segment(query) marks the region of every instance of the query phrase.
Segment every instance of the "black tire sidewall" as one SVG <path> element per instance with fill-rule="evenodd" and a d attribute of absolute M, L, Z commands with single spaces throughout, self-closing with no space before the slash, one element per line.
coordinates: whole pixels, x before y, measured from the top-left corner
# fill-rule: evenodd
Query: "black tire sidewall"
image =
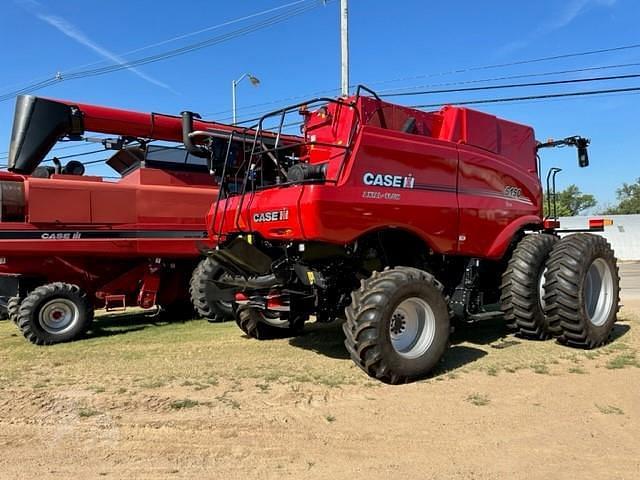
<path fill-rule="evenodd" d="M 214 311 L 227 318 L 230 318 L 233 314 L 232 302 L 225 304 L 216 299 L 212 298 L 212 292 L 205 287 L 205 296 L 207 303 L 212 309 Z M 218 280 L 225 275 L 226 272 L 224 268 L 212 259 L 208 257 L 207 261 L 210 263 L 212 271 L 210 275 L 210 280 Z"/>
<path fill-rule="evenodd" d="M 204 258 L 195 270 L 191 282 L 191 300 L 195 310 L 209 320 L 214 321 L 224 321 L 232 318 L 234 314 L 232 301 L 225 305 L 217 299 L 213 297 L 213 292 L 208 288 L 209 282 L 220 279 L 226 272 L 224 268 L 211 258 Z M 204 304 L 204 309 L 201 305 Z"/>
<path fill-rule="evenodd" d="M 35 335 L 44 342 L 48 344 L 66 342 L 75 339 L 81 335 L 84 334 L 93 318 L 93 311 L 85 295 L 79 292 L 69 291 L 55 291 L 40 296 L 33 302 L 29 314 L 29 324 L 30 328 Z M 67 299 L 73 302 L 78 308 L 78 317 L 73 326 L 73 327 L 59 334 L 51 333 L 45 330 L 41 325 L 39 321 L 39 313 L 46 303 L 56 299 Z M 21 321 L 24 317 L 22 307 L 18 315 Z"/>
<path fill-rule="evenodd" d="M 394 373 L 411 378 L 424 375 L 424 373 L 433 369 L 441 359 L 448 345 L 450 329 L 450 321 L 448 308 L 440 291 L 434 286 L 424 282 L 403 284 L 390 295 L 390 300 L 380 312 L 379 334 L 380 350 L 385 362 Z M 425 301 L 432 309 L 435 319 L 435 333 L 432 343 L 420 357 L 410 359 L 402 356 L 395 350 L 391 342 L 390 325 L 393 313 L 401 302 L 412 297 L 417 297 Z"/>
<path fill-rule="evenodd" d="M 589 338 L 597 344 L 606 341 L 617 319 L 617 298 L 613 299 L 614 304 L 610 306 L 610 310 L 606 321 L 600 326 L 594 325 L 590 320 L 585 304 L 585 288 L 589 269 L 594 261 L 598 259 L 602 259 L 606 262 L 612 277 L 613 285 L 613 292 L 619 291 L 619 282 L 615 259 L 611 254 L 611 250 L 603 242 L 597 242 L 589 251 L 585 252 L 585 259 L 584 266 L 580 273 L 580 288 L 578 297 L 579 301 L 579 314 L 585 319 L 584 326 Z"/>

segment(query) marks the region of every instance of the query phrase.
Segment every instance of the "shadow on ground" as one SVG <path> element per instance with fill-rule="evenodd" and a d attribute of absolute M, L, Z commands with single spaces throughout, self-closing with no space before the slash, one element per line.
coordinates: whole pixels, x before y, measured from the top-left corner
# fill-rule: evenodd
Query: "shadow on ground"
<path fill-rule="evenodd" d="M 105 314 L 100 316 L 95 319 L 85 338 L 95 338 L 108 337 L 136 332 L 144 330 L 148 328 L 157 328 L 177 323 L 184 323 L 192 320 L 190 319 L 183 319 L 171 321 L 167 315 L 157 314 L 151 314 L 144 312 L 138 313 L 125 313 Z"/>
<path fill-rule="evenodd" d="M 613 342 L 619 339 L 624 336 L 630 331 L 631 327 L 627 324 L 616 323 L 613 328 L 610 335 L 610 341 Z"/>
<path fill-rule="evenodd" d="M 466 342 L 479 345 L 487 345 L 505 337 L 508 333 L 505 328 L 503 322 L 484 322 L 481 327 L 477 325 L 464 327 L 462 332 L 458 329 L 452 337 L 452 345 L 447 351 L 442 362 L 433 373 L 436 375 L 460 368 L 481 358 L 488 354 L 484 350 L 467 345 L 458 345 L 459 343 Z M 290 345 L 312 351 L 318 354 L 337 359 L 351 359 L 344 345 L 344 334 L 342 330 L 342 321 L 328 324 L 313 323 L 308 325 L 305 334 L 289 340 Z"/>

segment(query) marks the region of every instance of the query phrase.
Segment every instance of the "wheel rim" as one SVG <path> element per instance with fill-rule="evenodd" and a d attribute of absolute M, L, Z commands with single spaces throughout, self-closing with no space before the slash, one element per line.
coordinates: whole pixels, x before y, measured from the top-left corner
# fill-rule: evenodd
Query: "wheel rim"
<path fill-rule="evenodd" d="M 273 312 L 264 311 L 260 312 L 262 321 L 267 324 L 279 328 L 284 328 L 289 327 L 289 318 L 285 317 L 279 313 Z"/>
<path fill-rule="evenodd" d="M 614 289 L 613 274 L 609 265 L 603 258 L 598 258 L 593 261 L 588 270 L 585 280 L 583 301 L 586 312 L 590 322 L 595 326 L 601 326 L 606 323 L 610 315 L 615 300 L 614 295 Z"/>
<path fill-rule="evenodd" d="M 433 342 L 435 335 L 436 325 L 434 312 L 427 302 L 420 298 L 416 297 L 410 297 L 401 302 L 392 313 L 389 331 L 392 345 L 395 351 L 401 356 L 408 359 L 414 359 L 423 355 L 429 348 Z"/>
<path fill-rule="evenodd" d="M 540 308 L 544 310 L 546 303 L 544 299 L 545 291 L 545 287 L 544 289 L 546 278 L 547 268 L 544 268 L 541 273 L 538 279 L 538 295 L 539 293 L 538 301 Z"/>
<path fill-rule="evenodd" d="M 39 322 L 43 330 L 51 334 L 63 334 L 74 326 L 79 316 L 79 309 L 75 303 L 68 299 L 52 299 L 43 305 L 39 312 Z"/>

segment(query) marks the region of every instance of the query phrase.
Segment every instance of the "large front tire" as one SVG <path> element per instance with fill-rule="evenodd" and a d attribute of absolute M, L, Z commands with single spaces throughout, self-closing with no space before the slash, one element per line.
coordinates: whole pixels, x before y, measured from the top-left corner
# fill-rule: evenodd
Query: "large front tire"
<path fill-rule="evenodd" d="M 86 293 L 81 290 L 78 286 L 64 283 L 58 282 L 41 286 L 35 289 L 22 301 L 18 314 L 18 326 L 27 340 L 38 345 L 49 345 L 74 340 L 87 331 L 93 319 L 93 307 Z"/>
<path fill-rule="evenodd" d="M 448 346 L 450 330 L 450 317 L 447 304 L 442 294 L 442 285 L 429 273 L 411 267 L 396 267 L 382 272 L 374 272 L 370 278 L 362 281 L 360 288 L 352 293 L 352 304 L 345 310 L 347 320 L 343 326 L 346 347 L 353 361 L 370 376 L 391 384 L 404 383 L 427 375 L 441 359 Z"/>
<path fill-rule="evenodd" d="M 233 318 L 232 302 L 226 302 L 216 299 L 211 288 L 213 281 L 218 280 L 224 276 L 226 272 L 217 262 L 210 258 L 204 258 L 198 265 L 194 271 L 190 283 L 190 297 L 195 310 L 200 316 L 211 322 L 221 322 L 229 320 Z"/>
<path fill-rule="evenodd" d="M 609 244 L 602 236 L 580 233 L 567 236 L 557 243 L 548 259 L 545 288 L 545 312 L 551 327 L 560 331 L 558 342 L 571 346 L 590 349 L 600 346 L 607 342 L 617 318 L 619 306 L 619 273 L 616 258 Z"/>
<path fill-rule="evenodd" d="M 546 340 L 554 334 L 545 317 L 543 298 L 545 275 L 545 263 L 553 247 L 558 240 L 557 236 L 546 234 L 530 234 L 521 239 L 514 250 L 505 271 L 502 276 L 501 293 L 501 309 L 508 324 L 517 329 L 517 334 L 525 338 L 540 340 Z"/>

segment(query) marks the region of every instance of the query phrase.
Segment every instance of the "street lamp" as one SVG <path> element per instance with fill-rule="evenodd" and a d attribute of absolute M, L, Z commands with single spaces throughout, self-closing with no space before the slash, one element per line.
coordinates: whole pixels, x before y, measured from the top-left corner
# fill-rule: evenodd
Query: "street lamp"
<path fill-rule="evenodd" d="M 232 80 L 232 107 L 233 121 L 233 125 L 235 125 L 237 121 L 236 102 L 236 90 L 237 86 L 243 79 L 248 78 L 253 86 L 257 86 L 260 84 L 260 80 L 256 77 L 249 73 L 244 73 L 241 77 L 236 80 Z"/>

